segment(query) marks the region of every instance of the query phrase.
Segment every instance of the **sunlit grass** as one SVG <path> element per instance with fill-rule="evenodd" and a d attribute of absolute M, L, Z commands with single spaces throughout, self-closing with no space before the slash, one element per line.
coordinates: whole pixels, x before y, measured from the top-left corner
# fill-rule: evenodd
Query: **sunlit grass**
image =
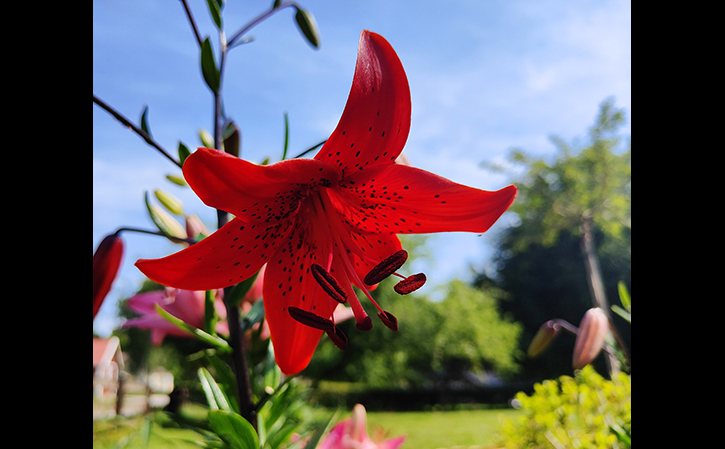
<path fill-rule="evenodd" d="M 522 413 L 518 410 L 504 409 L 481 410 L 432 411 L 422 412 L 368 412 L 368 431 L 375 441 L 404 434 L 408 437 L 401 449 L 475 448 L 480 449 L 494 447 L 502 417 L 509 417 Z M 155 418 L 139 416 L 130 418 L 117 417 L 113 419 L 94 421 L 93 428 L 93 449 L 108 449 L 115 448 L 138 449 L 147 447 L 157 449 L 198 449 L 198 442 L 205 441 L 203 436 L 191 430 L 176 427 L 163 417 L 156 416 Z M 340 420 L 350 414 L 341 413 Z M 192 418 L 203 418 L 201 415 Z M 191 406 L 193 412 L 197 409 Z"/>
<path fill-rule="evenodd" d="M 521 413 L 517 410 L 507 409 L 495 409 L 491 410 L 469 410 L 418 412 L 368 412 L 368 428 L 371 435 L 375 439 L 375 432 L 383 432 L 386 438 L 406 434 L 407 438 L 403 448 L 429 449 L 460 447 L 474 447 L 487 448 L 495 445 L 501 418 L 514 416 Z"/>

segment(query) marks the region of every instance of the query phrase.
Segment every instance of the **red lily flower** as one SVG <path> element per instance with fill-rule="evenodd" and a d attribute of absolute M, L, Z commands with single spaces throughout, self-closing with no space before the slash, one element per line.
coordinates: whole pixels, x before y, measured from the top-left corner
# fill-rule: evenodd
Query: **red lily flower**
<path fill-rule="evenodd" d="M 421 274 L 406 278 L 393 272 L 402 266 L 407 256 L 396 234 L 459 231 L 484 233 L 512 203 L 517 190 L 513 185 L 492 193 L 464 186 L 420 169 L 394 163 L 408 138 L 411 114 L 410 95 L 406 74 L 395 52 L 383 37 L 365 30 L 360 37 L 357 62 L 351 91 L 339 124 L 315 158 L 287 160 L 266 166 L 255 165 L 215 149 L 200 148 L 186 159 L 183 170 L 187 182 L 205 204 L 235 214 L 235 218 L 203 241 L 163 259 L 139 260 L 135 265 L 152 280 L 174 287 L 193 290 L 218 288 L 233 285 L 253 275 L 265 262 L 264 301 L 277 363 L 285 374 L 296 374 L 308 365 L 323 331 L 342 349 L 348 340 L 335 325 L 332 314 L 339 302 L 350 302 L 359 329 L 368 330 L 373 325 L 352 289 L 353 284 L 362 290 L 378 309 L 383 324 L 397 331 L 396 317 L 380 308 L 368 292 L 387 275 L 394 274 L 404 278 L 395 290 L 406 294 L 423 284 L 425 276 Z"/>

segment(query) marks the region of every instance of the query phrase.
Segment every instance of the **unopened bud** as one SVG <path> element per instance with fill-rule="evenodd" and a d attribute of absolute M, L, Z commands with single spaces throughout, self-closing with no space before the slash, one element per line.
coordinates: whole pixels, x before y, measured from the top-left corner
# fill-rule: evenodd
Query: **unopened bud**
<path fill-rule="evenodd" d="M 184 211 L 182 202 L 178 199 L 169 193 L 165 191 L 160 189 L 156 189 L 154 193 L 156 197 L 162 204 L 167 210 L 176 215 L 182 215 Z"/>
<path fill-rule="evenodd" d="M 113 234 L 107 236 L 102 240 L 93 256 L 93 317 L 95 317 L 103 301 L 109 292 L 118 272 L 124 251 L 124 242 L 118 234 Z"/>
<path fill-rule="evenodd" d="M 605 338 L 609 325 L 608 318 L 601 308 L 591 308 L 585 314 L 580 324 L 579 329 L 575 343 L 573 358 L 573 369 L 580 369 L 590 363 L 596 358 L 603 347 Z"/>
<path fill-rule="evenodd" d="M 190 238 L 195 238 L 201 234 L 204 238 L 209 235 L 209 231 L 197 215 L 192 214 L 187 216 L 185 220 L 185 225 L 187 236 Z"/>
<path fill-rule="evenodd" d="M 559 332 L 560 327 L 556 324 L 554 320 L 550 320 L 542 325 L 534 337 L 527 351 L 529 357 L 536 357 L 542 353 L 550 344 Z"/>

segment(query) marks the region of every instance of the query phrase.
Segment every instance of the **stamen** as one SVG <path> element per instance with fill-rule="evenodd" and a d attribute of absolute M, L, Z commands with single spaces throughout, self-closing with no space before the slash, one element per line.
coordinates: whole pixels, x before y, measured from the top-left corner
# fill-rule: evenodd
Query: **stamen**
<path fill-rule="evenodd" d="M 363 319 L 356 322 L 356 328 L 359 330 L 364 331 L 368 331 L 373 328 L 372 327 L 372 321 L 369 316 L 365 315 Z"/>
<path fill-rule="evenodd" d="M 328 336 L 338 348 L 343 350 L 347 348 L 348 340 L 346 336 L 336 325 L 331 329 L 326 331 Z"/>
<path fill-rule="evenodd" d="M 315 314 L 296 307 L 289 306 L 288 309 L 290 316 L 297 321 L 305 325 L 328 332 L 332 330 L 335 327 L 332 321 Z"/>
<path fill-rule="evenodd" d="M 344 290 L 339 285 L 333 276 L 321 266 L 317 264 L 312 264 L 310 267 L 314 278 L 327 294 L 338 302 L 343 303 L 347 303 L 347 296 Z"/>
<path fill-rule="evenodd" d="M 401 249 L 384 260 L 377 265 L 365 276 L 364 280 L 367 285 L 373 285 L 378 283 L 392 274 L 400 268 L 404 264 L 407 259 L 408 255 L 406 251 Z"/>
<path fill-rule="evenodd" d="M 404 279 L 394 286 L 394 290 L 398 293 L 402 295 L 408 294 L 418 289 L 424 285 L 427 279 L 424 273 L 419 273 L 410 276 Z"/>
<path fill-rule="evenodd" d="M 385 326 L 386 326 L 394 331 L 398 330 L 397 318 L 389 312 L 385 311 L 377 313 L 378 315 Z"/>

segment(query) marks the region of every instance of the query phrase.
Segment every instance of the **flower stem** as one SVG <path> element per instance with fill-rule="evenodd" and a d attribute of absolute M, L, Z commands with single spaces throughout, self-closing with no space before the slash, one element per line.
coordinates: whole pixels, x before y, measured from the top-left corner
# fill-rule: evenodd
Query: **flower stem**
<path fill-rule="evenodd" d="M 196 38 L 198 44 L 201 49 L 202 44 L 202 40 L 193 16 L 186 0 L 181 0 L 181 4 L 182 3 L 185 10 L 186 14 Z"/>
<path fill-rule="evenodd" d="M 295 2 L 284 2 L 275 7 L 271 8 L 254 19 L 244 26 L 232 36 L 228 43 L 228 46 L 231 47 L 247 32 L 256 25 L 275 13 L 286 7 L 291 6 L 295 8 L 300 8 Z"/>
<path fill-rule="evenodd" d="M 117 229 L 116 234 L 117 234 L 123 231 L 129 232 L 133 232 L 142 233 L 146 234 L 159 236 L 167 238 L 177 243 L 188 243 L 192 245 L 198 242 L 197 240 L 189 238 L 182 238 L 166 235 L 161 232 L 135 228 L 124 227 Z"/>
<path fill-rule="evenodd" d="M 129 120 L 95 95 L 93 95 L 93 102 L 109 113 L 126 126 L 130 128 L 150 145 L 155 148 L 167 158 L 180 168 L 182 167 L 181 163 L 173 158 L 173 157 L 150 136 L 144 131 L 134 124 Z"/>

